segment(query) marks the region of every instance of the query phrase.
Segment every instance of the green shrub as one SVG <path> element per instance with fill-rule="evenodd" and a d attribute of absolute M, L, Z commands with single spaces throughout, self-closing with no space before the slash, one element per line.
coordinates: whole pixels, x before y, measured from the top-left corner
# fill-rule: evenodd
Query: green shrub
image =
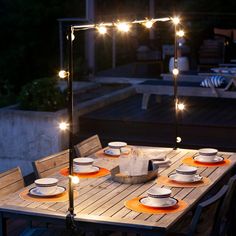
<path fill-rule="evenodd" d="M 58 88 L 57 84 L 57 80 L 54 78 L 41 78 L 43 79 L 38 79 L 31 82 L 22 87 L 22 89 L 19 96 L 20 108 L 26 110 L 47 111 L 55 111 L 64 108 L 66 105 L 66 91 L 62 91 Z"/>

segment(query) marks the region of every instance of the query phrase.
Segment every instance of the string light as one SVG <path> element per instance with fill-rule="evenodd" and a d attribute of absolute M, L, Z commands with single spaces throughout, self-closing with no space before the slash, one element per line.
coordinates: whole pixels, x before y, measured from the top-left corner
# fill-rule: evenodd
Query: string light
<path fill-rule="evenodd" d="M 174 25 L 178 25 L 180 22 L 180 18 L 178 17 L 174 17 L 173 16 L 172 21 Z"/>
<path fill-rule="evenodd" d="M 104 25 L 100 24 L 102 25 L 97 26 L 97 29 L 99 33 L 103 35 L 107 33 L 107 29 Z"/>
<path fill-rule="evenodd" d="M 75 185 L 79 184 L 80 181 L 78 176 L 70 176 L 72 183 Z"/>
<path fill-rule="evenodd" d="M 179 74 L 179 70 L 176 68 L 175 67 L 172 71 L 173 75 L 177 76 Z"/>
<path fill-rule="evenodd" d="M 65 122 L 61 122 L 59 125 L 59 129 L 63 131 L 67 130 L 68 128 L 69 130 L 69 124 Z"/>
<path fill-rule="evenodd" d="M 62 71 L 59 71 L 58 76 L 63 79 L 67 77 L 69 74 L 70 73 L 64 70 L 60 70 Z"/>
<path fill-rule="evenodd" d="M 119 22 L 121 23 L 117 23 L 116 26 L 119 31 L 127 33 L 127 31 L 128 33 L 130 29 L 130 25 L 128 23 L 124 22 Z"/>
<path fill-rule="evenodd" d="M 177 137 L 176 139 L 177 143 L 180 143 L 182 141 L 181 137 Z"/>
<path fill-rule="evenodd" d="M 154 21 L 152 20 L 147 20 L 144 24 L 145 27 L 149 29 L 152 28 L 152 27 L 154 23 Z"/>
<path fill-rule="evenodd" d="M 185 34 L 186 33 L 182 30 L 180 30 L 176 32 L 176 35 L 179 37 L 183 37 Z"/>
<path fill-rule="evenodd" d="M 185 108 L 185 104 L 181 103 L 178 103 L 177 105 L 177 109 L 181 111 L 183 111 Z"/>

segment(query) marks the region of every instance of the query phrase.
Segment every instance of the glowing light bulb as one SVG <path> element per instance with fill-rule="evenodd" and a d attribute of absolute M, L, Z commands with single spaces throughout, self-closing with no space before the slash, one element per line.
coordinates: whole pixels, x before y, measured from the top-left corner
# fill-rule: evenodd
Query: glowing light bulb
<path fill-rule="evenodd" d="M 179 74 L 179 70 L 176 68 L 175 67 L 172 71 L 173 75 L 175 75 L 175 76 Z"/>
<path fill-rule="evenodd" d="M 185 108 L 185 104 L 181 103 L 177 104 L 177 106 L 178 110 L 183 111 Z"/>
<path fill-rule="evenodd" d="M 122 32 L 123 32 L 127 33 L 130 29 L 130 25 L 124 22 L 120 22 L 122 23 L 119 23 L 116 25 L 118 30 Z"/>
<path fill-rule="evenodd" d="M 72 31 L 71 36 L 71 40 L 74 41 L 75 37 L 74 33 Z M 69 40 L 69 36 L 68 35 L 66 36 L 67 40 Z"/>
<path fill-rule="evenodd" d="M 61 122 L 59 125 L 59 129 L 63 131 L 67 130 L 69 128 L 69 124 L 65 122 Z"/>
<path fill-rule="evenodd" d="M 182 30 L 180 30 L 176 32 L 176 35 L 179 37 L 183 37 L 185 34 L 186 33 Z"/>
<path fill-rule="evenodd" d="M 69 74 L 70 73 L 64 70 L 60 70 L 62 71 L 59 71 L 58 76 L 63 79 L 67 77 Z"/>
<path fill-rule="evenodd" d="M 150 29 L 153 25 L 154 22 L 151 20 L 147 20 L 144 25 L 145 25 L 146 28 Z"/>
<path fill-rule="evenodd" d="M 172 21 L 174 25 L 178 25 L 180 22 L 180 18 L 178 17 L 174 17 L 173 16 Z"/>
<path fill-rule="evenodd" d="M 177 143 L 180 143 L 182 141 L 181 137 L 177 137 L 176 139 Z"/>
<path fill-rule="evenodd" d="M 97 27 L 98 32 L 103 35 L 107 33 L 107 28 L 105 26 L 101 25 Z"/>
<path fill-rule="evenodd" d="M 80 181 L 78 176 L 70 176 L 71 178 L 72 183 L 75 185 L 79 184 Z"/>

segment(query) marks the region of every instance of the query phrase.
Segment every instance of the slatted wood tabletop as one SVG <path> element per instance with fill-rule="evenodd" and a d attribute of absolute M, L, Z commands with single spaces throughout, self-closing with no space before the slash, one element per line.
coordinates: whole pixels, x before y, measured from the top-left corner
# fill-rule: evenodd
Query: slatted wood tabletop
<path fill-rule="evenodd" d="M 94 178 L 80 179 L 80 183 L 77 188 L 79 195 L 75 200 L 75 211 L 76 215 L 75 219 L 78 223 L 89 224 L 96 223 L 97 227 L 101 226 L 103 230 L 105 225 L 115 230 L 118 229 L 134 228 L 134 231 L 153 232 L 164 232 L 168 230 L 196 204 L 214 185 L 222 179 L 224 175 L 230 172 L 235 165 L 236 157 L 235 153 L 222 153 L 218 153 L 231 161 L 231 164 L 220 167 L 214 167 L 208 168 L 202 167 L 198 168 L 198 173 L 211 179 L 211 184 L 206 186 L 195 188 L 172 188 L 172 196 L 178 199 L 182 199 L 188 203 L 188 207 L 181 212 L 169 214 L 148 214 L 138 213 L 127 209 L 124 205 L 124 201 L 140 196 L 145 196 L 147 190 L 156 184 L 155 180 L 147 183 L 131 185 L 118 183 L 111 180 L 110 175 L 98 178 Z M 0 209 L 2 213 L 7 212 L 12 214 L 20 212 L 24 212 L 33 216 L 35 215 L 43 217 L 49 216 L 63 219 L 67 213 L 68 206 L 68 202 L 41 202 L 27 201 L 20 198 L 18 194 L 22 189 L 18 193 L 9 195 L 2 201 L 2 205 Z M 166 152 L 172 163 L 170 167 L 166 168 L 159 168 L 159 175 L 167 175 L 175 170 L 178 166 L 182 165 L 182 159 L 196 154 L 197 150 L 192 150 L 182 149 L 174 150 L 166 148 L 158 148 Z M 94 164 L 111 169 L 118 165 L 118 158 L 96 158 L 95 155 L 91 155 L 96 159 Z M 53 176 L 60 180 L 59 184 L 66 187 L 68 181 L 66 177 L 57 174 Z M 149 147 L 141 147 L 148 152 Z M 27 187 L 32 188 L 32 185 Z"/>

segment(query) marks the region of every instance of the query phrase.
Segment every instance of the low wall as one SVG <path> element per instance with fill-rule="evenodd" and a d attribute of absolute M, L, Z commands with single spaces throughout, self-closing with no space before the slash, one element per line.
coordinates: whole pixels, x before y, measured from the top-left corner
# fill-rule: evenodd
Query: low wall
<path fill-rule="evenodd" d="M 17 110 L 17 106 L 13 106 L 0 109 L 0 159 L 1 163 L 0 168 L 0 172 L 18 165 L 20 166 L 24 175 L 26 175 L 32 172 L 31 162 L 42 157 L 55 153 L 65 148 L 67 143 L 67 135 L 59 130 L 58 123 L 66 117 L 66 110 L 62 110 L 57 112 L 45 112 L 27 111 Z"/>
<path fill-rule="evenodd" d="M 59 122 L 67 119 L 67 111 L 66 109 L 55 112 L 42 112 L 18 110 L 16 105 L 0 109 L 0 172 L 4 171 L 17 166 L 18 165 L 22 169 L 23 175 L 27 175 L 33 171 L 31 162 L 33 161 L 60 151 L 68 147 L 68 136 L 66 132 L 61 132 L 58 127 Z M 79 116 L 126 98 L 136 93 L 134 87 L 128 87 L 79 104 L 75 107 L 74 120 L 74 131 L 79 133 Z"/>

